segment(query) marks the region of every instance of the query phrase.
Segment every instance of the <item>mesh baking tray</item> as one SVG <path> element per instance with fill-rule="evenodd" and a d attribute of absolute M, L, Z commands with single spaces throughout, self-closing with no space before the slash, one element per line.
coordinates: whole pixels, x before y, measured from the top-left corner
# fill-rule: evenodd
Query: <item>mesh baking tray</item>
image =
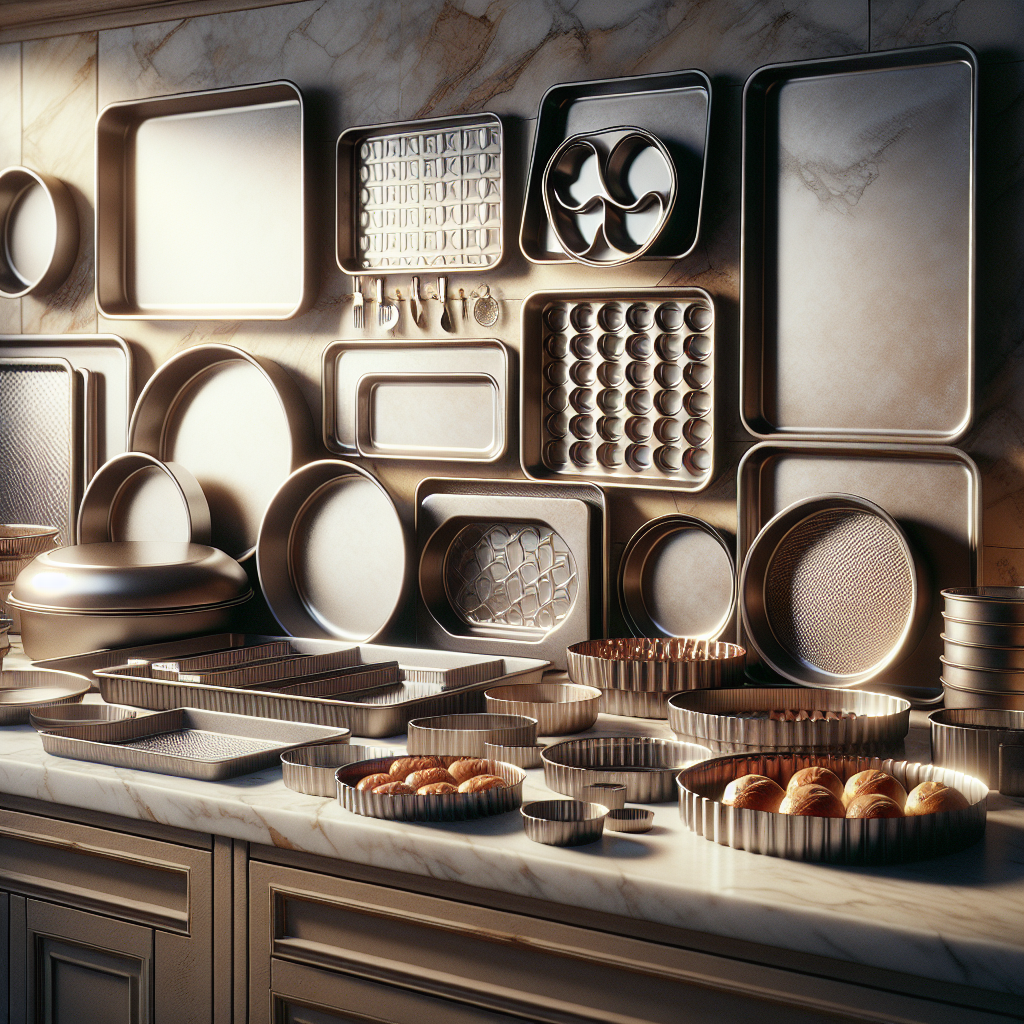
<path fill-rule="evenodd" d="M 327 741 L 336 741 L 348 735 L 346 729 L 197 710 L 193 708 L 178 708 L 152 715 L 108 723 L 44 730 L 39 733 L 45 752 L 57 756 L 189 778 L 216 781 L 276 766 L 283 752 L 296 746 Z"/>

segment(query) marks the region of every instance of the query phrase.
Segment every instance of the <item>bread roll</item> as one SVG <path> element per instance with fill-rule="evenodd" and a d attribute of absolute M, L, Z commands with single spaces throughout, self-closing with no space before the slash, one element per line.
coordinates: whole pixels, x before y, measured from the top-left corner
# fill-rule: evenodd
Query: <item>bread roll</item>
<path fill-rule="evenodd" d="M 725 804 L 736 807 L 776 812 L 785 794 L 778 784 L 766 776 L 754 774 L 748 774 L 731 781 L 726 787 L 722 800 Z"/>
<path fill-rule="evenodd" d="M 908 816 L 913 816 L 946 811 L 967 809 L 970 805 L 968 800 L 960 791 L 936 781 L 931 780 L 922 783 L 913 789 L 907 797 L 904 813 Z"/>
<path fill-rule="evenodd" d="M 833 792 L 841 800 L 843 796 L 844 788 L 842 780 L 829 769 L 818 766 L 810 766 L 794 773 L 789 780 L 786 789 L 787 795 L 802 786 L 811 785 L 821 785 Z"/>
<path fill-rule="evenodd" d="M 444 781 L 439 781 L 426 784 L 417 788 L 416 791 L 417 795 L 439 795 L 453 793 L 458 793 L 458 788 L 454 784 Z"/>
<path fill-rule="evenodd" d="M 405 779 L 406 784 L 418 791 L 424 786 L 434 783 L 446 783 L 455 784 L 455 780 L 445 768 L 435 767 L 412 772 Z"/>
<path fill-rule="evenodd" d="M 846 806 L 846 817 L 863 819 L 878 818 L 897 818 L 903 816 L 903 812 L 897 803 L 889 797 L 879 793 L 869 793 L 857 796 Z"/>
<path fill-rule="evenodd" d="M 444 767 L 440 758 L 432 755 L 422 755 L 420 756 L 409 756 L 398 759 L 392 762 L 388 770 L 389 774 L 396 779 L 404 779 L 413 772 L 429 768 Z"/>
<path fill-rule="evenodd" d="M 845 818 L 845 808 L 841 799 L 823 785 L 807 785 L 796 789 L 785 797 L 779 808 L 779 813 L 800 816 L 813 816 L 837 818 Z"/>
<path fill-rule="evenodd" d="M 491 765 L 486 759 L 474 758 L 463 758 L 455 761 L 447 767 L 456 784 L 460 784 L 468 779 L 478 775 L 491 774 Z"/>
<path fill-rule="evenodd" d="M 869 769 L 852 775 L 846 782 L 843 799 L 847 805 L 856 797 L 863 794 L 880 793 L 894 800 L 902 810 L 906 802 L 907 796 L 905 789 L 894 777 L 876 769 Z"/>
<path fill-rule="evenodd" d="M 507 786 L 505 781 L 498 776 L 490 775 L 478 775 L 465 780 L 458 786 L 458 792 L 463 793 L 471 793 L 482 792 L 490 789 Z"/>
<path fill-rule="evenodd" d="M 378 786 L 386 784 L 390 782 L 396 781 L 391 775 L 384 773 L 376 773 L 364 777 L 356 784 L 356 789 L 362 791 L 371 790 Z"/>
<path fill-rule="evenodd" d="M 393 781 L 376 787 L 371 791 L 374 793 L 387 794 L 391 795 L 400 794 L 412 794 L 416 791 L 405 783 L 400 781 Z"/>

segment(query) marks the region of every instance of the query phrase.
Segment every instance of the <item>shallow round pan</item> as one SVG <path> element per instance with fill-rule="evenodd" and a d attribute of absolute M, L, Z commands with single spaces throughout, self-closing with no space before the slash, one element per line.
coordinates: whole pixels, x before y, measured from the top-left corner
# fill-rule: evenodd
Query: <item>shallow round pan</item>
<path fill-rule="evenodd" d="M 526 836 L 532 841 L 547 845 L 569 847 L 589 844 L 601 839 L 609 809 L 601 804 L 576 800 L 546 800 L 529 802 L 520 808 Z"/>
<path fill-rule="evenodd" d="M 959 619 L 950 616 L 943 612 L 944 631 L 943 635 L 946 639 L 956 643 L 974 645 L 990 646 L 998 648 L 1024 647 L 1024 623 L 990 623 Z"/>
<path fill-rule="evenodd" d="M 1024 692 L 976 690 L 954 686 L 942 678 L 943 694 L 943 702 L 946 708 L 953 709 L 996 709 L 1024 711 Z"/>
<path fill-rule="evenodd" d="M 980 691 L 1005 692 L 1024 694 L 1024 670 L 973 667 L 951 662 L 945 656 L 941 656 L 942 670 L 942 677 L 946 683 L 960 688 Z"/>
<path fill-rule="evenodd" d="M 941 594 L 945 602 L 945 614 L 954 618 L 977 622 L 1012 624 L 1024 624 L 1024 587 L 975 587 L 971 588 L 953 588 L 942 590 Z"/>
<path fill-rule="evenodd" d="M 668 701 L 672 694 L 668 692 L 608 688 L 600 690 L 601 696 L 599 708 L 601 713 L 626 717 L 662 720 L 668 719 Z"/>
<path fill-rule="evenodd" d="M 82 725 L 101 724 L 135 718 L 139 713 L 138 709 L 122 705 L 85 703 L 71 703 L 69 704 L 46 705 L 32 708 L 29 715 L 30 724 L 38 730 L 58 728 L 71 725 Z"/>
<path fill-rule="evenodd" d="M 582 641 L 567 649 L 568 672 L 572 681 L 605 690 L 616 689 L 670 693 L 691 689 L 737 685 L 742 683 L 746 658 L 745 648 L 733 644 L 684 638 L 618 638 Z"/>
<path fill-rule="evenodd" d="M 305 795 L 328 798 L 336 798 L 338 794 L 337 772 L 343 766 L 364 760 L 391 759 L 395 757 L 394 751 L 386 748 L 356 745 L 338 741 L 296 748 L 282 753 L 281 758 L 283 783 L 289 788 Z"/>
<path fill-rule="evenodd" d="M 454 714 L 413 719 L 408 722 L 407 748 L 409 755 L 445 755 L 483 758 L 485 753 L 484 744 L 489 742 L 509 746 L 527 746 L 537 743 L 537 722 L 535 718 L 519 715 L 491 713 Z"/>
<path fill-rule="evenodd" d="M 555 736 L 581 732 L 591 727 L 598 718 L 601 693 L 597 688 L 576 684 L 542 683 L 500 686 L 484 692 L 487 711 L 492 713 L 527 716 L 537 720 L 537 733 L 543 736 Z"/>
<path fill-rule="evenodd" d="M 260 528 L 257 549 L 257 567 L 262 590 L 272 613 L 285 631 L 295 636 L 345 640 L 358 643 L 371 640 L 384 630 L 400 608 L 409 575 L 409 556 L 404 528 L 396 508 L 384 487 L 369 472 L 342 460 L 320 460 L 301 467 L 283 483 L 270 502 Z"/>
<path fill-rule="evenodd" d="M 83 677 L 71 673 L 48 670 L 35 669 L 31 670 L 0 670 L 0 725 L 28 724 L 31 709 L 38 706 L 80 702 L 91 687 L 91 683 Z"/>

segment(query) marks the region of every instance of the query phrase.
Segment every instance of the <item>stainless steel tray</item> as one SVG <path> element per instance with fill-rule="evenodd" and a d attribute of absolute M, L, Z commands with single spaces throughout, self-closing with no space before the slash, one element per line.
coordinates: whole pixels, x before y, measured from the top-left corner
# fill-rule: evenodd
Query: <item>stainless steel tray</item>
<path fill-rule="evenodd" d="M 548 89 L 541 100 L 534 132 L 533 150 L 520 232 L 520 246 L 527 259 L 537 264 L 570 263 L 550 231 L 543 198 L 543 172 L 553 154 L 565 139 L 577 134 L 588 134 L 619 125 L 637 126 L 654 134 L 666 145 L 675 163 L 679 195 L 668 224 L 644 259 L 677 260 L 692 251 L 698 239 L 705 177 L 712 87 L 704 72 L 693 70 L 555 85 Z"/>
<path fill-rule="evenodd" d="M 743 115 L 743 210 L 741 268 L 741 415 L 748 430 L 760 438 L 775 437 L 949 443 L 964 435 L 973 417 L 975 241 L 974 237 L 977 59 L 965 45 L 950 44 L 767 66 L 755 72 L 745 85 Z"/>
<path fill-rule="evenodd" d="M 261 520 L 276 490 L 292 472 L 308 461 L 314 447 L 312 423 L 306 402 L 291 376 L 278 364 L 228 345 L 204 344 L 179 352 L 158 368 L 141 392 L 130 422 L 129 447 L 167 462 L 180 463 L 194 475 L 209 502 L 212 544 L 238 559 L 248 558 L 254 551 Z"/>
<path fill-rule="evenodd" d="M 541 480 L 557 477 L 588 480 L 602 484 L 698 491 L 710 484 L 714 467 L 714 305 L 708 293 L 700 288 L 612 289 L 535 292 L 522 302 L 521 466 L 528 477 Z"/>
<path fill-rule="evenodd" d="M 392 273 L 418 268 L 439 268 L 445 273 L 490 269 L 500 262 L 503 252 L 503 182 L 504 146 L 501 120 L 492 113 L 476 113 L 451 117 L 348 128 L 340 134 L 337 145 L 337 263 L 344 272 L 355 275 L 371 272 Z"/>
<path fill-rule="evenodd" d="M 346 729 L 197 710 L 187 707 L 109 723 L 73 726 L 41 731 L 39 735 L 45 752 L 57 756 L 188 778 L 216 781 L 276 766 L 283 752 L 294 747 L 326 741 L 336 741 L 348 735 Z"/>
<path fill-rule="evenodd" d="M 112 319 L 229 320 L 254 319 L 279 320 L 297 315 L 313 299 L 315 262 L 309 251 L 304 156 L 303 96 L 293 82 L 274 82 L 114 103 L 101 110 L 96 129 L 96 300 L 101 315 Z"/>
<path fill-rule="evenodd" d="M 603 635 L 606 630 L 607 529 L 603 494 L 593 485 L 528 484 L 505 480 L 462 480 L 426 479 L 417 487 L 416 522 L 419 599 L 417 609 L 417 638 L 429 646 L 491 654 L 508 653 L 550 660 L 556 667 L 565 668 L 567 646 L 591 635 Z"/>
<path fill-rule="evenodd" d="M 680 772 L 678 779 L 680 817 L 690 830 L 708 840 L 740 850 L 798 860 L 850 864 L 894 863 L 925 858 L 967 848 L 984 837 L 988 789 L 976 778 L 933 765 L 866 757 L 814 754 L 774 753 L 770 754 L 744 754 L 717 758 Z M 766 775 L 783 785 L 795 771 L 811 766 L 825 766 L 844 780 L 861 770 L 878 769 L 894 776 L 908 791 L 923 781 L 934 780 L 961 791 L 971 804 L 966 810 L 886 819 L 856 819 L 797 816 L 729 806 L 719 802 L 726 783 L 747 773 Z"/>
<path fill-rule="evenodd" d="M 932 762 L 976 777 L 992 789 L 1009 796 L 1024 797 L 1024 711 L 985 709 L 945 709 L 929 714 Z"/>
<path fill-rule="evenodd" d="M 382 458 L 493 462 L 507 449 L 510 372 L 508 349 L 498 340 L 373 343 L 338 341 L 325 347 L 322 360 L 323 443 L 333 452 L 344 455 L 372 454 Z M 369 393 L 376 379 L 386 383 L 378 394 Z"/>
<path fill-rule="evenodd" d="M 918 645 L 900 662 L 863 685 L 871 691 L 895 692 L 917 704 L 938 701 L 939 659 L 942 652 L 942 603 L 936 598 L 941 588 L 975 585 L 979 571 L 978 553 L 981 546 L 980 476 L 973 460 L 958 450 L 942 446 L 908 445 L 861 446 L 836 442 L 793 442 L 754 445 L 740 461 L 737 479 L 738 502 L 737 565 L 741 567 L 753 539 L 765 523 L 794 502 L 827 493 L 847 493 L 865 498 L 882 508 L 900 525 L 925 569 L 933 599 Z M 757 674 L 761 665 L 752 649 L 748 651 L 748 673 Z"/>
<path fill-rule="evenodd" d="M 80 702 L 90 688 L 89 681 L 79 675 L 61 671 L 33 669 L 29 670 L 0 670 L 0 725 L 17 725 L 29 723 L 31 711 L 36 708 Z"/>

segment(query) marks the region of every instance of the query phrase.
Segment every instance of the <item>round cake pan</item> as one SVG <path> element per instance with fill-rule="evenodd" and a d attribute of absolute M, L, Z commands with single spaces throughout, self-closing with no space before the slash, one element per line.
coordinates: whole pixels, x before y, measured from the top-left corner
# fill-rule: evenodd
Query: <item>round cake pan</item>
<path fill-rule="evenodd" d="M 296 636 L 366 642 L 383 632 L 400 608 L 409 575 L 409 557 L 405 533 L 398 511 L 384 487 L 367 471 L 341 460 L 321 460 L 305 465 L 286 480 L 270 502 L 259 531 L 257 565 L 260 582 L 270 610 L 285 631 Z"/>
<path fill-rule="evenodd" d="M 977 777 L 990 788 L 1010 796 L 1024 796 L 1024 711 L 980 709 L 944 709 L 930 714 L 931 761 L 937 765 Z"/>
<path fill-rule="evenodd" d="M 947 663 L 958 665 L 971 669 L 997 670 L 1024 673 L 1024 647 L 965 644 L 950 639 L 946 634 L 942 634 L 944 645 L 943 657 Z"/>
<path fill-rule="evenodd" d="M 953 618 L 983 623 L 1024 625 L 1024 587 L 976 587 L 972 588 L 952 588 L 941 590 L 945 603 L 945 614 Z"/>
<path fill-rule="evenodd" d="M 38 670 L 0 670 L 0 725 L 29 724 L 31 710 L 36 707 L 80 702 L 84 696 L 91 688 L 91 682 L 81 676 L 66 671 Z"/>
<path fill-rule="evenodd" d="M 290 789 L 311 796 L 327 798 L 338 798 L 337 772 L 340 768 L 359 761 L 393 759 L 394 751 L 386 748 L 356 745 L 350 745 L 346 740 L 296 748 L 281 754 L 283 783 Z"/>
<path fill-rule="evenodd" d="M 37 707 L 32 708 L 29 715 L 30 724 L 38 730 L 52 729 L 72 725 L 86 725 L 107 723 L 135 718 L 140 713 L 137 709 L 123 705 L 103 704 L 70 703 Z M 149 712 L 142 711 L 143 716 Z"/>
<path fill-rule="evenodd" d="M 182 465 L 196 478 L 208 501 L 211 520 L 211 544 L 242 561 L 254 553 L 261 520 L 274 494 L 291 473 L 304 464 L 315 450 L 312 423 L 308 407 L 295 382 L 283 368 L 271 361 L 226 344 L 200 345 L 178 353 L 157 369 L 142 391 L 132 415 L 129 430 L 129 450 L 146 453 L 166 463 Z"/>
<path fill-rule="evenodd" d="M 653 826 L 654 820 L 654 813 L 650 810 L 635 808 L 628 809 L 616 809 L 610 810 L 605 821 L 605 828 L 609 831 L 631 834 L 640 834 L 649 832 Z"/>
<path fill-rule="evenodd" d="M 746 657 L 745 649 L 733 644 L 684 638 L 668 639 L 622 638 L 584 641 L 567 648 L 568 673 L 573 682 L 608 689 L 670 692 L 742 684 Z"/>
<path fill-rule="evenodd" d="M 535 744 L 537 737 L 537 722 L 534 718 L 510 714 L 479 713 L 475 714 L 456 714 L 414 719 L 408 722 L 407 748 L 409 755 L 441 755 L 483 758 L 485 754 L 484 744 L 488 742 L 511 746 L 525 746 Z"/>
<path fill-rule="evenodd" d="M 602 838 L 608 808 L 600 804 L 574 800 L 547 800 L 530 802 L 520 807 L 526 836 L 532 841 L 546 845 L 567 847 L 585 845 L 598 841 Z"/>
<path fill-rule="evenodd" d="M 740 608 L 745 636 L 764 662 L 778 674 L 800 685 L 846 687 L 865 682 L 898 663 L 915 647 L 929 610 L 922 570 L 901 527 L 882 509 L 864 498 L 846 494 L 827 494 L 794 503 L 770 520 L 759 532 L 747 552 L 740 579 Z"/>
<path fill-rule="evenodd" d="M 484 742 L 484 758 L 511 764 L 522 769 L 533 769 L 541 767 L 541 754 L 544 748 L 544 744 L 522 745 L 505 745 L 497 743 Z"/>
<path fill-rule="evenodd" d="M 929 764 L 840 755 L 781 753 L 758 753 L 717 758 L 678 773 L 679 815 L 688 829 L 713 842 L 750 852 L 796 860 L 852 864 L 893 863 L 923 859 L 967 848 L 984 837 L 988 788 L 977 778 Z M 874 768 L 894 776 L 908 792 L 923 781 L 934 780 L 960 791 L 970 802 L 968 809 L 908 817 L 868 819 L 831 818 L 790 815 L 725 805 L 720 801 L 727 783 L 746 774 L 763 774 L 785 787 L 792 773 L 812 765 L 831 769 L 844 783 L 852 774 Z"/>
<path fill-rule="evenodd" d="M 736 591 L 735 563 L 728 543 L 712 526 L 692 516 L 672 514 L 648 522 L 635 533 L 626 546 L 620 565 L 618 580 L 620 604 L 627 623 L 636 637 L 690 637 L 702 639 L 717 639 L 731 621 L 735 609 Z"/>
<path fill-rule="evenodd" d="M 163 462 L 146 453 L 128 452 L 113 457 L 95 473 L 84 494 L 78 517 L 78 543 L 83 544 L 111 541 L 169 541 L 183 543 L 209 544 L 211 537 L 210 510 L 205 496 L 195 477 L 184 466 Z"/>
<path fill-rule="evenodd" d="M 566 741 L 547 747 L 542 754 L 546 785 L 554 791 L 576 798 L 584 786 L 599 783 L 613 783 L 626 786 L 626 801 L 633 803 L 657 803 L 673 799 L 675 776 L 681 769 L 712 756 L 707 746 L 647 737 L 614 736 L 588 738 Z"/>
<path fill-rule="evenodd" d="M 58 529 L 52 526 L 23 524 L 0 524 L 0 560 L 18 560 L 32 558 L 56 546 L 57 542 Z"/>
<path fill-rule="evenodd" d="M 34 293 L 43 294 L 53 291 L 65 281 L 75 262 L 79 246 L 79 221 L 74 199 L 66 186 L 57 178 L 19 165 L 0 170 L 0 226 L 3 238 L 0 247 L 0 297 L 17 298 Z"/>
<path fill-rule="evenodd" d="M 1024 670 L 973 667 L 954 663 L 941 656 L 942 670 L 942 677 L 947 684 L 965 689 L 983 691 L 1017 693 L 1024 695 Z"/>
<path fill-rule="evenodd" d="M 800 752 L 827 751 L 850 754 L 872 754 L 891 753 L 902 744 L 909 730 L 910 701 L 877 693 L 819 688 L 788 688 L 747 688 L 681 693 L 668 698 L 668 718 L 671 729 L 683 739 L 706 745 L 716 754 L 787 750 Z M 774 710 L 854 712 L 857 718 L 837 720 L 776 721 L 750 716 Z"/>
<path fill-rule="evenodd" d="M 1024 711 L 1024 692 L 979 690 L 960 687 L 951 684 L 943 678 L 942 682 L 943 692 L 943 703 L 947 709 L 996 709 Z"/>
<path fill-rule="evenodd" d="M 598 717 L 601 694 L 596 688 L 577 684 L 541 683 L 502 686 L 485 691 L 486 711 L 493 713 L 526 716 L 537 720 L 537 734 L 544 736 L 555 736 L 581 732 L 593 726 Z"/>
<path fill-rule="evenodd" d="M 387 771 L 393 757 L 364 760 L 339 768 L 336 774 L 338 798 L 342 806 L 353 813 L 390 820 L 412 822 L 440 822 L 464 820 L 504 813 L 514 810 L 522 805 L 522 787 L 527 773 L 513 765 L 494 761 L 488 761 L 489 772 L 503 779 L 507 785 L 480 792 L 427 795 L 409 794 L 380 794 L 355 789 L 360 779 L 368 775 Z"/>
<path fill-rule="evenodd" d="M 954 618 L 943 612 L 944 631 L 943 635 L 946 639 L 955 643 L 1003 648 L 1024 647 L 1024 624 L 976 622 Z"/>
<path fill-rule="evenodd" d="M 668 717 L 668 701 L 672 694 L 668 692 L 631 690 L 609 688 L 600 690 L 601 696 L 599 709 L 602 713 L 627 717 L 663 720 Z"/>

